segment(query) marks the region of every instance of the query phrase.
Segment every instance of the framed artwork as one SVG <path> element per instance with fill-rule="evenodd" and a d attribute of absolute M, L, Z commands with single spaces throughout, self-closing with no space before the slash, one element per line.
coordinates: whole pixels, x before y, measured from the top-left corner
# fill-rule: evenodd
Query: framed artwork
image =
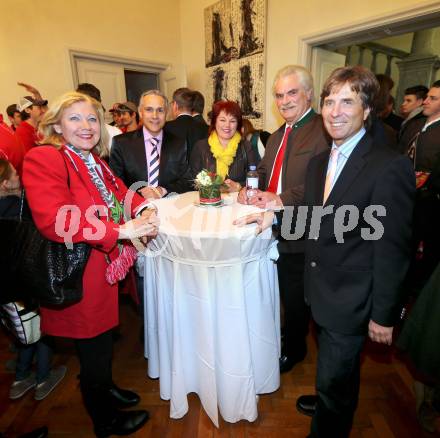
<path fill-rule="evenodd" d="M 266 0 L 221 0 L 206 8 L 204 12 L 205 28 L 205 61 L 207 82 L 206 105 L 208 112 L 213 102 L 223 99 L 235 100 L 240 104 L 245 118 L 249 119 L 256 129 L 262 129 L 264 122 L 265 87 L 265 40 L 266 18 Z"/>

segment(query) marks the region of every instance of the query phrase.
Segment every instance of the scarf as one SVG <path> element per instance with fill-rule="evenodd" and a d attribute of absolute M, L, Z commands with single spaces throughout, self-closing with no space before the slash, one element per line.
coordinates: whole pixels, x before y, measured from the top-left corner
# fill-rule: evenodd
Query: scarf
<path fill-rule="evenodd" d="M 218 138 L 216 131 L 214 130 L 210 135 L 208 139 L 208 143 L 210 147 L 211 152 L 216 160 L 216 173 L 225 179 L 228 174 L 229 167 L 232 163 L 235 157 L 238 146 L 241 139 L 241 136 L 237 131 L 234 135 L 229 141 L 226 148 L 223 147 Z"/>
<path fill-rule="evenodd" d="M 90 178 L 100 194 L 101 197 L 107 206 L 111 213 L 112 218 L 116 209 L 119 213 L 118 215 L 119 220 L 112 220 L 118 225 L 123 217 L 123 211 L 121 206 L 115 196 L 114 193 L 108 190 L 97 170 L 95 162 L 89 158 L 85 157 L 81 150 L 69 144 L 67 147 L 77 154 L 87 167 Z M 125 243 L 119 243 L 119 256 L 108 264 L 105 274 L 106 280 L 109 284 L 113 284 L 124 279 L 137 258 L 137 252 L 133 246 Z M 103 172 L 107 170 L 106 166 L 101 166 Z"/>

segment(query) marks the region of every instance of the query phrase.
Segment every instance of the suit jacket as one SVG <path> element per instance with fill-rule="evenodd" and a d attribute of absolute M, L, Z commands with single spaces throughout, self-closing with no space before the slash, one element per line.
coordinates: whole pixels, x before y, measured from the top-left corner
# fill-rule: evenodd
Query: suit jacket
<path fill-rule="evenodd" d="M 185 140 L 187 145 L 187 158 L 189 161 L 194 144 L 199 140 L 207 137 L 207 129 L 203 125 L 199 123 L 190 115 L 183 114 L 179 116 L 174 120 L 170 121 L 165 124 L 164 130 L 175 135 L 175 136 Z"/>
<path fill-rule="evenodd" d="M 415 178 L 410 160 L 381 145 L 375 144 L 370 134 L 365 134 L 353 151 L 328 197 L 325 207 L 332 210 L 320 220 L 320 229 L 311 232 L 309 226 L 306 231 L 305 282 L 305 297 L 311 308 L 313 317 L 320 326 L 343 334 L 365 334 L 370 319 L 384 326 L 393 326 L 399 316 L 401 287 L 409 264 Z M 306 177 L 305 203 L 309 208 L 322 205 L 329 151 L 312 158 Z M 343 234 L 343 242 L 338 231 L 341 217 L 335 217 L 335 212 L 341 206 L 351 206 L 359 212 L 358 224 Z M 383 206 L 387 214 L 368 214 L 365 209 L 370 206 Z M 365 233 L 380 232 L 380 222 L 383 227 L 383 236 L 375 240 L 365 240 Z"/>
<path fill-rule="evenodd" d="M 111 150 L 109 164 L 117 176 L 123 180 L 127 187 L 136 182 L 143 181 L 148 182 L 148 167 L 144 142 L 143 129 L 134 131 L 119 135 L 114 137 Z M 164 130 L 161 149 L 159 173 L 159 186 L 163 187 L 169 192 L 183 193 L 191 189 L 189 170 L 186 158 L 186 148 L 185 141 Z"/>
<path fill-rule="evenodd" d="M 228 170 L 228 176 L 230 179 L 243 185 L 245 184 L 247 171 L 250 165 L 256 165 L 257 159 L 249 142 L 245 140 L 243 140 L 239 143 L 235 157 Z M 199 140 L 195 145 L 190 160 L 190 166 L 192 179 L 195 179 L 198 173 L 203 169 L 212 170 L 216 170 L 216 161 L 210 149 L 207 139 Z"/>
<path fill-rule="evenodd" d="M 303 203 L 305 175 L 310 159 L 323 151 L 329 150 L 329 140 L 323 126 L 322 117 L 312 111 L 306 117 L 305 123 L 292 130 L 289 136 L 283 161 L 281 182 L 282 190 L 280 197 L 285 206 L 297 206 Z M 267 142 L 264 156 L 260 162 L 258 168 L 260 189 L 265 191 L 268 187 L 277 152 L 281 143 L 285 129 L 285 125 L 283 125 L 269 137 Z M 280 235 L 278 235 L 279 243 L 278 247 L 280 252 L 296 253 L 304 251 L 304 242 L 300 240 L 298 241 L 286 240 Z M 277 215 L 279 225 L 282 221 L 282 215 Z"/>

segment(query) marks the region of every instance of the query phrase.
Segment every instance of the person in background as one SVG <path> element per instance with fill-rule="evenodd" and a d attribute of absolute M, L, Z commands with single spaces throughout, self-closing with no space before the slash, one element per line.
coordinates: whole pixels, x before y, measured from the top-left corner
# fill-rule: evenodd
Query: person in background
<path fill-rule="evenodd" d="M 20 112 L 22 121 L 16 129 L 16 133 L 23 145 L 26 153 L 31 149 L 36 146 L 41 139 L 38 133 L 38 126 L 46 110 L 48 101 L 37 99 L 31 96 L 26 96 L 21 98 L 19 104 L 17 104 L 17 108 Z"/>
<path fill-rule="evenodd" d="M 0 152 L 5 159 L 7 159 L 18 173 L 20 177 L 22 173 L 22 165 L 25 152 L 23 145 L 20 140 L 10 127 L 5 123 L 3 121 L 3 117 L 0 113 Z"/>
<path fill-rule="evenodd" d="M 428 92 L 428 88 L 422 85 L 406 88 L 403 102 L 400 107 L 401 113 L 404 118 L 404 120 L 401 126 L 398 136 L 398 149 L 400 153 L 407 154 L 409 148 L 414 138 L 424 125 L 427 117 L 423 113 L 423 103 L 426 98 Z"/>
<path fill-rule="evenodd" d="M 270 137 L 270 133 L 266 131 L 260 130 L 255 129 L 252 124 L 249 120 L 244 118 L 243 120 L 242 133 L 243 138 L 249 141 L 251 145 L 258 162 L 259 163 L 264 155 L 265 151 L 265 147 L 268 139 Z"/>
<path fill-rule="evenodd" d="M 311 106 L 313 98 L 313 79 L 309 71 L 302 66 L 288 65 L 279 70 L 274 79 L 272 90 L 276 105 L 285 123 L 269 137 L 265 150 L 265 154 L 258 167 L 260 190 L 253 198 L 247 199 L 246 190 L 241 191 L 238 198 L 239 202 L 252 204 L 262 208 L 278 208 L 301 205 L 303 201 L 305 176 L 308 165 L 312 157 L 328 149 L 329 145 L 324 129 L 321 116 L 315 113 Z M 298 363 L 304 360 L 307 353 L 306 339 L 310 320 L 310 311 L 304 300 L 304 285 L 303 281 L 304 265 L 304 241 L 286 240 L 282 235 L 280 226 L 282 217 L 278 213 L 277 218 L 278 249 L 280 254 L 277 265 L 280 295 L 284 310 L 284 339 L 280 360 L 280 373 L 288 372 Z"/>
<path fill-rule="evenodd" d="M 99 156 L 102 148 L 106 148 L 108 142 L 102 106 L 98 101 L 82 93 L 71 92 L 65 94 L 56 100 L 45 115 L 40 127 L 44 136 L 43 145 L 33 149 L 26 155 L 23 167 L 23 182 L 35 225 L 44 237 L 56 241 L 86 242 L 92 248 L 83 275 L 83 293 L 80 302 L 59 308 L 40 307 L 42 332 L 52 336 L 60 336 L 74 339 L 80 366 L 80 386 L 86 408 L 92 419 L 96 436 L 128 435 L 141 428 L 149 418 L 148 412 L 143 410 L 127 411 L 120 410 L 140 403 L 139 395 L 131 391 L 118 388 L 112 380 L 112 329 L 118 325 L 118 281 L 122 279 L 134 262 L 136 252 L 128 240 L 157 234 L 158 221 L 153 211 L 149 209 L 142 197 L 132 192 L 132 203 L 124 206 L 135 218 L 125 223 L 121 205 L 129 191 Z M 56 219 L 60 209 L 67 205 L 76 207 L 78 223 L 71 235 L 65 239 L 63 231 L 70 228 L 71 215 L 65 215 L 65 222 L 56 227 Z M 122 271 L 117 267 L 126 267 Z"/>
<path fill-rule="evenodd" d="M 193 92 L 187 88 L 179 88 L 173 92 L 173 99 L 171 103 L 171 111 L 173 120 L 167 121 L 164 127 L 164 130 L 186 141 L 187 153 L 187 158 L 189 159 L 193 147 L 196 142 L 203 137 L 204 133 L 200 133 L 200 126 L 192 116 Z"/>
<path fill-rule="evenodd" d="M 215 172 L 223 178 L 230 192 L 238 191 L 245 185 L 246 175 L 250 165 L 257 165 L 257 159 L 249 142 L 241 136 L 242 120 L 242 113 L 238 103 L 231 101 L 219 101 L 213 104 L 211 122 L 209 130 L 209 137 L 198 141 L 194 147 L 190 159 L 190 167 L 193 180 L 202 169 Z"/>
<path fill-rule="evenodd" d="M 136 106 L 133 102 L 127 101 L 128 102 L 118 103 L 115 112 L 119 113 L 118 124 L 119 128 L 121 129 L 122 133 L 130 132 L 139 129 L 139 117 Z"/>
<path fill-rule="evenodd" d="M 114 103 L 112 107 L 109 111 L 112 115 L 113 121 L 109 124 L 112 126 L 114 126 L 120 129 L 119 127 L 120 119 L 120 115 L 121 115 L 118 109 L 119 104 L 118 103 Z M 122 129 L 121 132 L 122 134 Z"/>
<path fill-rule="evenodd" d="M 18 126 L 21 122 L 22 121 L 20 111 L 18 111 L 17 106 L 16 104 L 11 104 L 6 108 L 6 112 L 8 117 L 11 124 L 10 126 L 13 131 L 15 131 Z"/>
<path fill-rule="evenodd" d="M 45 398 L 49 395 L 65 376 L 67 369 L 64 365 L 54 368 L 51 367 L 51 360 L 53 352 L 53 340 L 46 336 L 42 336 L 40 340 L 32 344 L 24 345 L 18 342 L 16 344 L 18 350 L 15 371 L 15 379 L 10 387 L 9 394 L 9 399 L 14 400 L 19 399 L 29 391 L 35 388 L 34 399 L 39 401 Z M 20 178 L 14 167 L 7 159 L 5 154 L 0 151 L 0 217 L 4 218 L 17 216 L 19 211 L 20 198 L 22 189 Z M 26 297 L 20 297 L 26 308 L 34 309 L 38 306 Z M 1 296 L 3 302 L 17 301 L 18 297 L 4 297 L 4 290 Z M 36 372 L 32 372 L 32 363 L 35 356 L 36 362 Z M 26 217 L 30 215 L 27 208 L 23 208 L 23 213 Z M 4 195 L 8 198 L 7 202 L 3 199 Z"/>
<path fill-rule="evenodd" d="M 209 125 L 208 125 L 203 117 L 203 114 L 205 105 L 205 101 L 204 97 L 202 93 L 196 90 L 192 91 L 192 108 L 191 112 L 194 119 L 197 122 L 201 125 L 201 129 L 203 129 L 203 138 L 207 138 Z"/>
<path fill-rule="evenodd" d="M 380 118 L 383 122 L 391 127 L 397 134 L 399 131 L 401 126 L 404 119 L 401 117 L 395 114 L 394 109 L 395 100 L 393 96 L 389 94 L 385 103 L 383 110 L 378 114 Z"/>
<path fill-rule="evenodd" d="M 101 95 L 100 91 L 97 87 L 92 84 L 88 83 L 79 83 L 76 91 L 87 95 L 93 98 L 102 104 Z M 105 123 L 105 127 L 107 131 L 108 135 L 108 147 L 104 150 L 102 152 L 101 158 L 108 159 L 113 137 L 122 133 L 122 132 L 118 127 L 112 126 L 109 124 Z M 104 106 L 103 109 L 105 111 Z"/>
<path fill-rule="evenodd" d="M 400 106 L 400 113 L 402 117 L 406 120 L 410 120 L 423 111 L 422 106 L 427 94 L 428 90 L 427 86 L 421 85 L 417 85 L 405 89 L 403 100 Z"/>

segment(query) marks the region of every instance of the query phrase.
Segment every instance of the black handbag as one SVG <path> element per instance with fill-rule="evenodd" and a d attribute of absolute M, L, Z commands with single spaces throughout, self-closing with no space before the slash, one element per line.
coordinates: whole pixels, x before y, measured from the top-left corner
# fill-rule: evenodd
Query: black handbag
<path fill-rule="evenodd" d="M 21 197 L 19 218 L 0 218 L 0 239 L 1 243 L 0 256 L 0 277 L 2 284 L 0 294 L 1 302 L 5 302 L 4 293 L 8 298 L 15 297 L 33 298 L 46 306 L 65 306 L 79 301 L 82 297 L 83 288 L 82 281 L 83 273 L 92 248 L 86 243 L 73 243 L 73 248 L 69 250 L 65 244 L 52 241 L 42 236 L 31 219 L 23 217 L 24 195 L 24 190 Z"/>

